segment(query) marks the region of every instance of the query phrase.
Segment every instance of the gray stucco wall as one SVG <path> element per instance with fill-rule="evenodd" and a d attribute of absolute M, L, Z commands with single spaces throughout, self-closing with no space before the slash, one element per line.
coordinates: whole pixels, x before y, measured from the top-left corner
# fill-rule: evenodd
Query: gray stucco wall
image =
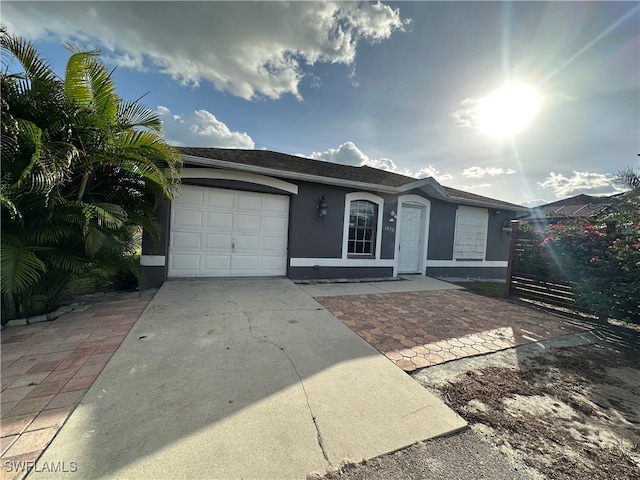
<path fill-rule="evenodd" d="M 318 184 L 308 183 L 300 183 L 298 194 L 292 196 L 290 207 L 290 215 L 289 256 L 293 258 L 340 258 L 342 254 L 344 196 L 347 190 L 341 188 Z M 317 208 L 318 201 L 324 194 L 328 208 L 327 216 L 324 221 L 318 217 Z"/>
<path fill-rule="evenodd" d="M 381 259 L 393 259 L 395 252 L 395 242 L 398 225 L 396 221 L 390 222 L 391 214 L 392 210 L 396 215 L 398 211 L 397 202 L 397 196 L 391 195 L 380 195 L 384 200 L 384 205 L 382 221 L 382 225 L 377 226 L 382 229 Z"/>
<path fill-rule="evenodd" d="M 298 194 L 292 196 L 290 207 L 290 224 L 289 255 L 293 258 L 342 258 L 343 233 L 345 209 L 345 195 L 359 190 L 305 182 L 300 182 Z M 382 224 L 377 227 L 382 230 L 381 245 L 381 259 L 392 259 L 394 254 L 395 238 L 395 223 L 388 223 L 391 211 L 397 212 L 396 196 L 382 195 L 376 192 L 368 191 L 384 199 L 383 216 Z M 324 194 L 328 208 L 328 214 L 324 221 L 317 216 L 317 202 Z"/>
<path fill-rule="evenodd" d="M 508 256 L 510 241 L 510 237 L 508 232 L 503 230 L 503 224 L 510 228 L 510 220 L 517 218 L 517 212 L 513 211 L 508 211 L 489 209 L 489 216 L 486 259 L 486 261 L 504 261 L 508 260 Z"/>
<path fill-rule="evenodd" d="M 431 205 L 428 246 L 427 255 L 427 260 L 451 260 L 453 256 L 453 251 L 455 224 L 457 205 L 436 200 L 431 200 Z"/>

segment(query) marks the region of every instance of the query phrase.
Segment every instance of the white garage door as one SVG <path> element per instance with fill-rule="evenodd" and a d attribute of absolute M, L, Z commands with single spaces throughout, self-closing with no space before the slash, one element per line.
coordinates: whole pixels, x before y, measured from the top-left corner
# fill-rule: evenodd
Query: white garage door
<path fill-rule="evenodd" d="M 262 276 L 278 276 L 286 274 L 288 217 L 289 200 L 287 196 L 183 185 L 181 193 L 172 201 L 169 255 L 169 277 Z"/>

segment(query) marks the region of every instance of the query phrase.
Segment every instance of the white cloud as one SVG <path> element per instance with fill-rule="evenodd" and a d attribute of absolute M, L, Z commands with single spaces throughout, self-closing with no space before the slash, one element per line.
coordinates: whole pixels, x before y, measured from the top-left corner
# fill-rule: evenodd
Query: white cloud
<path fill-rule="evenodd" d="M 447 180 L 453 178 L 450 174 L 446 173 L 442 174 L 432 165 L 421 169 L 417 172 L 413 172 L 407 169 L 400 171 L 394 161 L 388 158 L 372 159 L 360 150 L 353 142 L 347 141 L 339 146 L 337 149 L 330 148 L 322 152 L 314 152 L 309 155 L 297 154 L 297 155 L 318 160 L 354 166 L 361 166 L 365 165 L 387 171 L 417 178 L 434 177 L 437 181 Z"/>
<path fill-rule="evenodd" d="M 418 178 L 422 178 L 433 177 L 439 182 L 448 180 L 453 179 L 452 175 L 448 173 L 442 173 L 432 165 L 431 164 L 427 167 L 424 167 L 416 172 L 412 173 L 407 170 L 405 174 L 411 176 Z"/>
<path fill-rule="evenodd" d="M 484 184 L 480 184 L 467 186 L 462 187 L 462 190 L 474 190 L 483 188 L 487 188 L 491 187 L 491 184 L 487 183 L 482 183 Z"/>
<path fill-rule="evenodd" d="M 186 115 L 175 115 L 167 108 L 159 105 L 158 110 L 162 118 L 165 137 L 168 143 L 181 146 L 254 149 L 254 142 L 246 132 L 232 132 L 227 125 L 219 120 L 211 113 L 206 110 L 198 110 Z"/>
<path fill-rule="evenodd" d="M 330 148 L 322 152 L 314 152 L 309 155 L 302 155 L 309 158 L 347 165 L 356 166 L 368 165 L 372 167 L 390 171 L 396 171 L 397 167 L 393 161 L 387 158 L 371 159 L 365 154 L 351 141 L 347 141 L 339 146 L 338 149 Z"/>
<path fill-rule="evenodd" d="M 506 169 L 494 167 L 483 167 L 473 166 L 463 170 L 462 175 L 466 177 L 473 178 L 481 178 L 485 176 L 495 176 L 504 174 L 508 175 L 516 173 L 516 171 L 512 169 Z"/>
<path fill-rule="evenodd" d="M 606 194 L 622 191 L 613 184 L 613 177 L 609 175 L 596 173 L 573 171 L 573 176 L 569 178 L 561 174 L 551 172 L 544 182 L 538 182 L 539 188 L 552 188 L 557 197 L 566 197 L 575 195 L 586 191 L 590 194 Z"/>
<path fill-rule="evenodd" d="M 460 102 L 460 108 L 451 114 L 458 122 L 458 126 L 478 128 L 477 113 L 479 103 L 478 99 L 467 98 Z"/>
<path fill-rule="evenodd" d="M 186 84 L 197 85 L 204 80 L 212 82 L 216 88 L 246 99 L 262 96 L 275 99 L 288 92 L 300 98 L 298 87 L 304 73 L 302 67 L 322 63 L 354 64 L 358 42 L 377 43 L 390 37 L 394 31 L 402 30 L 409 21 L 401 19 L 399 11 L 381 3 L 355 2 L 190 2 L 186 8 L 173 2 L 10 2 L 3 4 L 3 24 L 12 32 L 35 40 L 46 37 L 52 40 L 70 40 L 76 44 L 105 46 L 107 58 L 118 58 L 127 68 L 156 69 Z"/>
<path fill-rule="evenodd" d="M 518 204 L 527 207 L 534 207 L 545 204 L 550 202 L 549 200 L 543 199 L 529 199 L 523 201 L 515 202 Z"/>

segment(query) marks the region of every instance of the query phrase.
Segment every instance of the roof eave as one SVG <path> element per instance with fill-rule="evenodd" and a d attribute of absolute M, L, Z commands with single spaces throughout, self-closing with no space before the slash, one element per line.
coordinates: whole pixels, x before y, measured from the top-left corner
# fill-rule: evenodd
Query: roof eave
<path fill-rule="evenodd" d="M 183 155 L 185 163 L 191 163 L 200 165 L 239 170 L 269 176 L 273 176 L 306 181 L 314 183 L 320 183 L 338 186 L 351 187 L 368 190 L 372 190 L 385 193 L 397 193 L 400 191 L 398 187 L 389 186 L 329 177 L 275 169 L 224 161 L 220 160 L 193 156 L 189 155 Z"/>

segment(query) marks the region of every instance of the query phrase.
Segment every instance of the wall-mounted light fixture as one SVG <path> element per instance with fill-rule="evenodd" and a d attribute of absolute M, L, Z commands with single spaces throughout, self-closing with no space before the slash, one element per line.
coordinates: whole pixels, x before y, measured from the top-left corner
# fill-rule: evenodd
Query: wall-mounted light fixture
<path fill-rule="evenodd" d="M 389 217 L 388 221 L 391 223 L 395 222 L 396 216 L 396 215 L 394 211 L 391 211 L 389 215 Z"/>
<path fill-rule="evenodd" d="M 325 220 L 326 217 L 328 212 L 328 207 L 325 196 L 323 194 L 323 196 L 319 198 L 317 205 L 317 211 L 318 215 L 321 220 Z"/>

